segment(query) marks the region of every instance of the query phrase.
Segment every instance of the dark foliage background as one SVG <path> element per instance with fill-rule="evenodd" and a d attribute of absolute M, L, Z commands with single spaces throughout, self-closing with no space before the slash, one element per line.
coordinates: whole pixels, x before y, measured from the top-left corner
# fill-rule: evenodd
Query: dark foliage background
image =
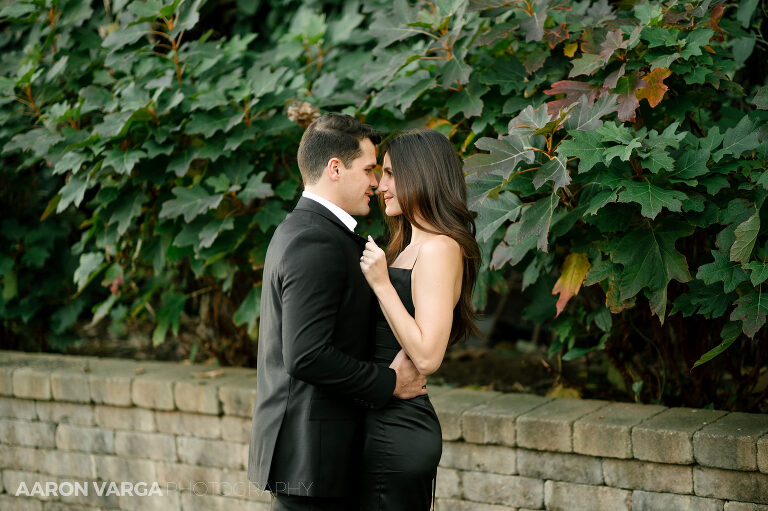
<path fill-rule="evenodd" d="M 485 259 L 475 305 L 492 313 L 500 297 L 510 293 L 526 304 L 520 318 L 521 331 L 543 325 L 550 357 L 566 361 L 604 353 L 619 376 L 616 383 L 631 400 L 758 411 L 765 402 L 768 344 L 764 340 L 768 303 L 761 294 L 768 275 L 765 201 L 768 153 L 765 6 L 756 1 L 581 2 L 476 0 L 331 2 L 110 0 L 0 1 L 0 200 L 0 342 L 3 348 L 61 350 L 89 329 L 124 337 L 148 325 L 156 348 L 186 328 L 224 364 L 254 364 L 262 264 L 270 235 L 300 194 L 295 152 L 303 127 L 320 111 L 344 111 L 387 131 L 425 125 L 448 134 L 466 160 L 467 180 Z M 364 220 L 364 229 L 379 238 L 385 230 L 379 214 Z"/>

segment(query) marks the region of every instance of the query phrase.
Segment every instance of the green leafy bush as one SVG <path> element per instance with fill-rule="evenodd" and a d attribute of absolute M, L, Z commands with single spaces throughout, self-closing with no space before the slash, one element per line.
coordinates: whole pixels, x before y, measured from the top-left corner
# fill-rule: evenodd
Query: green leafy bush
<path fill-rule="evenodd" d="M 767 355 L 762 284 L 768 278 L 764 204 L 768 142 L 764 39 L 758 34 L 766 18 L 754 2 L 650 2 L 476 1 L 303 3 L 279 2 L 246 5 L 150 0 L 102 2 L 37 0 L 6 3 L 2 11 L 0 89 L 3 215 L 0 231 L 1 316 L 5 336 L 39 336 L 62 343 L 77 321 L 99 322 L 108 316 L 117 334 L 140 320 L 152 320 L 156 344 L 178 331 L 186 313 L 213 327 L 219 339 L 236 339 L 238 348 L 220 347 L 225 363 L 252 361 L 258 311 L 260 272 L 269 236 L 296 200 L 300 181 L 294 155 L 302 129 L 321 109 L 357 114 L 382 130 L 426 126 L 445 132 L 465 157 L 471 206 L 478 214 L 478 238 L 487 254 L 475 304 L 483 308 L 489 288 L 509 293 L 508 275 L 521 273 L 527 320 L 547 324 L 553 335 L 549 353 L 571 359 L 602 349 L 621 374 L 627 393 L 645 401 L 751 409 L 766 395 L 753 392 Z M 737 340 L 747 358 L 732 350 L 698 368 Z M 379 217 L 364 223 L 373 235 L 384 232 Z"/>

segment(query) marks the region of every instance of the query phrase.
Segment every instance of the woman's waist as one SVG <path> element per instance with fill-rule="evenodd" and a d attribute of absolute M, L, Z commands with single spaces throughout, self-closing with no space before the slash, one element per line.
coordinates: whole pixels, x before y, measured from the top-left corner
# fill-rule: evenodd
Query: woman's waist
<path fill-rule="evenodd" d="M 388 364 L 392 362 L 401 348 L 397 343 L 396 339 L 382 339 L 377 337 L 372 356 L 372 361 L 379 363 L 384 363 Z"/>

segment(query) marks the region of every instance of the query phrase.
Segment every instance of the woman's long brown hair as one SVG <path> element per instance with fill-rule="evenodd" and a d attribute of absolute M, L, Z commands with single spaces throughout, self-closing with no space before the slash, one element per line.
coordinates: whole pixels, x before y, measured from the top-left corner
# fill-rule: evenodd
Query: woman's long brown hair
<path fill-rule="evenodd" d="M 473 217 L 467 206 L 467 194 L 461 160 L 449 140 L 436 130 L 418 129 L 400 134 L 386 142 L 381 154 L 389 153 L 396 186 L 396 194 L 402 211 L 401 215 L 385 218 L 389 228 L 390 238 L 386 253 L 390 265 L 411 241 L 412 231 L 411 224 L 428 233 L 445 235 L 455 240 L 461 248 L 463 264 L 461 295 L 453 313 L 453 321 L 449 342 L 449 346 L 478 331 L 475 324 L 476 314 L 472 307 L 472 292 L 478 273 L 481 257 L 480 250 L 475 237 L 475 225 Z"/>

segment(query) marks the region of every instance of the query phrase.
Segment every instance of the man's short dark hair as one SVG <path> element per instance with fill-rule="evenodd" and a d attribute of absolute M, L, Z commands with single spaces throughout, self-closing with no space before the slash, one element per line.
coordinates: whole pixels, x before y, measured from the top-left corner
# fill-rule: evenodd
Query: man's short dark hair
<path fill-rule="evenodd" d="M 318 118 L 309 125 L 302 137 L 298 151 L 298 163 L 305 185 L 310 185 L 315 183 L 319 180 L 328 161 L 335 157 L 342 161 L 345 167 L 361 155 L 360 141 L 367 138 L 375 145 L 379 144 L 381 140 L 381 134 L 371 127 L 360 122 L 350 115 L 334 113 L 327 113 Z"/>

